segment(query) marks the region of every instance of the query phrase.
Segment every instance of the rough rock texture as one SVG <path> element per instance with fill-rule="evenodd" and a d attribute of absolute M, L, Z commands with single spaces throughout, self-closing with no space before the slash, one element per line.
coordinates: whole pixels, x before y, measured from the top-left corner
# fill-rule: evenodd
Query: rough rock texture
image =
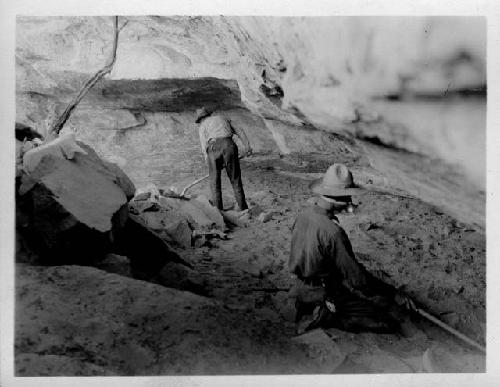
<path fill-rule="evenodd" d="M 138 216 L 146 226 L 160 236 L 167 242 L 172 242 L 181 246 L 188 247 L 192 245 L 194 232 L 199 234 L 217 231 L 221 232 L 226 229 L 226 225 L 220 212 L 210 204 L 206 196 L 202 195 L 190 199 L 175 197 L 167 197 L 160 194 L 159 198 L 146 198 L 136 197 L 130 204 L 130 212 Z"/>
<path fill-rule="evenodd" d="M 452 100 L 442 109 L 420 106 L 418 115 L 402 114 L 389 105 L 375 101 L 373 97 L 437 96 L 452 95 L 464 90 L 484 92 L 486 83 L 485 54 L 485 20 L 480 18 L 448 18 L 430 17 L 392 18 L 346 17 L 324 18 L 224 17 L 149 17 L 126 17 L 129 22 L 121 31 L 116 64 L 110 77 L 100 82 L 83 101 L 81 118 L 73 117 L 70 124 L 79 131 L 100 127 L 113 133 L 99 133 L 92 144 L 99 144 L 101 136 L 117 136 L 111 141 L 115 148 L 126 143 L 129 130 L 151 130 L 148 118 L 142 112 L 163 112 L 164 126 L 172 119 L 185 127 L 191 120 L 193 112 L 202 102 L 228 111 L 243 107 L 247 129 L 253 132 L 253 126 L 268 128 L 282 154 L 301 149 L 301 135 L 291 144 L 283 144 L 283 139 L 306 123 L 327 131 L 347 130 L 362 137 L 373 136 L 396 146 L 421 152 L 462 165 L 474 181 L 484 185 L 484 99 L 480 100 L 478 109 L 470 104 L 459 106 Z M 112 29 L 111 18 L 102 17 L 19 17 L 16 33 L 16 91 L 17 121 L 33 126 L 43 135 L 52 120 L 61 112 L 66 102 L 106 60 L 111 46 Z M 313 139 L 304 148 L 324 148 L 320 134 L 311 134 Z M 472 114 L 481 121 L 474 121 L 475 130 L 465 123 Z M 387 140 L 383 134 L 386 127 L 392 127 L 393 136 Z M 148 149 L 135 149 L 138 157 L 149 156 Z M 106 156 L 124 157 L 108 147 Z M 469 161 L 471 157 L 479 161 L 472 168 Z M 130 162 L 136 155 L 130 155 L 125 162 Z M 166 138 L 161 146 L 169 147 Z M 89 107 L 92 114 L 83 114 Z"/>
<path fill-rule="evenodd" d="M 115 235 L 113 246 L 113 251 L 125 255 L 130 259 L 133 272 L 135 277 L 144 278 L 149 278 L 157 273 L 166 263 L 173 262 L 189 266 L 188 262 L 177 255 L 170 247 L 168 243 L 161 238 L 162 237 L 149 228 L 139 216 L 130 213 L 124 225 Z"/>
<path fill-rule="evenodd" d="M 65 133 L 65 134 L 47 143 L 42 144 L 24 153 L 22 167 L 28 174 L 32 174 L 45 156 L 51 156 L 57 159 L 62 159 L 73 160 L 75 153 L 80 153 L 85 155 L 86 153 L 76 142 L 76 138 L 74 133 Z"/>
<path fill-rule="evenodd" d="M 225 230 L 225 224 L 222 216 L 219 211 L 210 204 L 206 196 L 201 196 L 190 200 L 185 200 L 167 197 L 160 200 L 161 204 L 168 208 L 175 209 L 187 215 L 193 228 L 207 231 L 211 229 Z"/>
<path fill-rule="evenodd" d="M 301 347 L 282 338 L 279 325 L 256 321 L 251 314 L 236 311 L 230 312 L 217 302 L 192 294 L 103 272 L 90 267 L 31 267 L 20 265 L 18 269 L 16 318 L 19 322 L 16 327 L 15 347 L 16 357 L 16 374 L 26 376 L 49 375 L 53 376 L 94 375 L 154 375 L 177 374 L 207 374 L 300 373 L 309 368 L 321 373 L 322 363 L 313 358 L 308 358 Z M 241 324 L 242 320 L 250 320 L 252 324 Z"/>
<path fill-rule="evenodd" d="M 319 100 L 331 93 L 350 96 L 345 110 L 338 116 L 353 114 L 353 102 L 368 95 L 383 95 L 399 91 L 403 87 L 421 92 L 444 91 L 450 82 L 456 89 L 485 83 L 485 39 L 484 18 L 351 18 L 193 17 L 153 17 L 128 17 L 129 23 L 121 32 L 116 65 L 112 74 L 112 79 L 145 79 L 211 77 L 237 80 L 246 104 L 276 118 L 283 115 L 259 88 L 263 84 L 269 90 L 281 85 L 287 103 L 295 104 L 314 96 Z M 98 17 L 31 18 L 19 17 L 17 33 L 18 42 L 17 59 L 19 68 L 18 83 L 21 90 L 33 90 L 34 83 L 46 88 L 61 83 L 54 75 L 58 72 L 94 72 L 99 69 L 107 56 L 112 29 L 110 18 Z M 398 40 L 392 38 L 402 27 L 406 32 Z M 37 70 L 43 76 L 29 76 Z M 71 84 L 71 76 L 66 78 L 66 84 Z M 325 46 L 336 48 L 325 52 Z M 447 33 L 450 28 L 456 32 L 451 35 Z"/>
<path fill-rule="evenodd" d="M 82 143 L 77 146 L 86 153 L 76 152 L 71 159 L 67 159 L 59 149 L 58 140 L 33 150 L 25 155 L 29 171 L 21 176 L 21 184 L 17 198 L 17 225 L 19 230 L 42 256 L 46 262 L 58 263 L 89 262 L 110 250 L 115 235 L 126 223 L 128 212 L 128 201 L 134 194 L 135 189 L 133 184 L 123 172 L 116 166 L 101 160 L 91 148 Z M 38 153 L 43 153 L 43 157 L 38 157 Z"/>
<path fill-rule="evenodd" d="M 130 261 L 127 256 L 122 256 L 115 254 L 108 254 L 104 259 L 96 264 L 96 267 L 104 271 L 117 274 L 128 277 L 132 277 L 132 273 L 131 268 Z"/>

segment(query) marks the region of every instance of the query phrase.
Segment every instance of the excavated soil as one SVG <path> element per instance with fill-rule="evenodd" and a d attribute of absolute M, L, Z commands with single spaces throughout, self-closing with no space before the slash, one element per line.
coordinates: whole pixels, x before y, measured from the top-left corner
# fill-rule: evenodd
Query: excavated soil
<path fill-rule="evenodd" d="M 286 156 L 256 156 L 242 161 L 243 182 L 253 212 L 259 209 L 275 212 L 270 220 L 264 223 L 253 217 L 247 227 L 235 227 L 228 232 L 229 240 L 212 239 L 200 247 L 186 248 L 176 247 L 176 251 L 192 264 L 206 292 L 205 297 L 167 288 L 159 285 L 106 273 L 96 269 L 72 266 L 49 268 L 22 266 L 18 267 L 17 280 L 16 370 L 19 375 L 103 375 L 202 374 L 420 372 L 485 372 L 485 359 L 483 355 L 421 318 L 413 317 L 414 325 L 406 336 L 397 335 L 355 334 L 329 329 L 323 339 L 333 343 L 336 356 L 293 343 L 295 329 L 293 304 L 286 294 L 292 280 L 287 269 L 292 224 L 301 209 L 314 199 L 307 188 L 310 181 L 334 162 L 344 162 L 355 171 L 355 176 L 373 188 L 357 198 L 356 216 L 340 214 L 339 219 L 349 235 L 358 259 L 369 269 L 393 285 L 402 287 L 432 314 L 479 342 L 485 343 L 485 231 L 478 220 L 485 215 L 476 210 L 473 221 L 465 222 L 469 215 L 458 208 L 441 209 L 432 194 L 421 200 L 377 172 L 366 157 L 355 156 L 352 144 L 336 154 L 297 154 Z M 400 161 L 399 168 L 414 172 L 414 184 L 425 176 L 424 158 L 387 149 L 380 153 Z M 175 181 L 175 170 L 169 169 L 154 182 L 160 187 L 182 186 L 205 173 L 201 163 L 193 163 L 190 171 L 182 170 L 182 179 Z M 438 184 L 471 203 L 468 212 L 480 207 L 481 193 L 457 187 L 457 179 L 443 179 Z M 223 177 L 224 204 L 229 207 L 234 203 L 228 180 Z M 450 166 L 439 164 L 433 170 L 445 177 L 459 173 Z M 190 195 L 209 194 L 207 183 L 192 188 Z"/>
<path fill-rule="evenodd" d="M 418 302 L 443 321 L 480 342 L 485 342 L 485 231 L 474 222 L 461 222 L 438 207 L 411 196 L 401 196 L 400 190 L 374 189 L 358 197 L 356 215 L 339 215 L 340 222 L 347 231 L 358 259 L 369 269 L 388 282 L 405 290 Z M 200 248 L 184 255 L 189 256 L 208 283 L 214 297 L 233 305 L 267 316 L 271 311 L 273 317 L 281 319 L 293 335 L 294 324 L 287 322 L 290 311 L 285 305 L 287 299 L 285 290 L 293 282 L 287 272 L 287 264 L 293 221 L 308 200 L 314 200 L 308 189 L 309 177 L 316 172 L 323 171 L 333 162 L 343 162 L 366 172 L 361 163 L 349 154 L 344 157 L 318 155 L 297 155 L 280 158 L 244 162 L 244 183 L 251 205 L 274 211 L 275 215 L 269 222 L 263 223 L 255 219 L 251 220 L 248 228 L 236 228 L 231 234 L 231 241 L 216 241 L 213 246 Z M 393 352 L 405 351 L 417 355 L 438 342 L 453 348 L 452 352 L 466 354 L 468 350 L 445 333 L 417 317 L 414 320 L 420 331 L 412 338 L 406 338 L 366 334 L 354 335 L 337 332 L 339 342 L 353 341 L 357 349 L 350 353 L 355 359 L 357 351 L 366 346 L 365 340 L 373 341 L 367 348 L 382 347 Z M 422 170 L 422 157 L 404 157 L 407 163 L 414 162 L 414 174 Z M 226 202 L 231 203 L 231 190 L 227 183 L 225 190 L 227 194 Z M 440 172 L 447 168 L 453 173 L 453 168 L 442 164 L 437 167 Z M 457 194 L 471 196 L 465 189 Z M 199 192 L 209 193 L 206 189 L 199 188 Z M 438 184 L 447 185 L 443 179 Z M 449 213 L 458 213 L 454 208 Z"/>

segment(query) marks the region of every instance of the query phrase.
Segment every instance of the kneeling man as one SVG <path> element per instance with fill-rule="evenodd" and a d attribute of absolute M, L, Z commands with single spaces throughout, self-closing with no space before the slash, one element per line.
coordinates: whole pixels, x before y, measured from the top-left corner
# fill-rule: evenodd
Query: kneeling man
<path fill-rule="evenodd" d="M 317 204 L 308 208 L 301 213 L 294 223 L 289 264 L 290 271 L 297 276 L 297 283 L 291 293 L 296 297 L 297 322 L 305 315 L 314 315 L 311 323 L 303 329 L 307 330 L 319 327 L 332 327 L 353 332 L 368 331 L 383 333 L 395 332 L 399 330 L 399 322 L 403 318 L 404 307 L 408 310 L 414 310 L 415 306 L 409 297 L 372 275 L 356 259 L 349 238 L 339 222 L 335 214 L 345 210 L 353 211 L 351 196 L 360 194 L 364 191 L 355 185 L 351 173 L 345 165 L 335 164 L 330 166 L 323 178 L 311 185 L 312 191 L 319 196 Z"/>

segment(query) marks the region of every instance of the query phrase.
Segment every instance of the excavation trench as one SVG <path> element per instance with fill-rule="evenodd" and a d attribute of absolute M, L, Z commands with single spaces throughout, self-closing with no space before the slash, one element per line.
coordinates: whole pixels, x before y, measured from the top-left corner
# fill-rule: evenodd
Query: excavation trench
<path fill-rule="evenodd" d="M 173 251 L 192 266 L 168 263 L 154 268 L 132 261 L 132 269 L 104 279 L 124 288 L 102 287 L 108 298 L 117 291 L 120 299 L 111 299 L 110 312 L 97 307 L 99 317 L 115 312 L 115 318 L 131 324 L 129 329 L 152 326 L 157 335 L 161 319 L 168 320 L 169 329 L 162 327 L 160 337 L 182 353 L 178 343 L 190 336 L 188 352 L 192 357 L 199 347 L 197 336 L 203 331 L 206 355 L 214 357 L 212 367 L 190 360 L 169 358 L 169 349 L 153 345 L 155 337 L 146 335 L 146 328 L 138 334 L 144 341 L 131 351 L 139 358 L 142 351 L 155 360 L 141 368 L 132 366 L 133 359 L 124 359 L 128 365 L 123 367 L 104 357 L 82 338 L 84 347 L 96 356 L 91 362 L 119 374 L 139 372 L 175 373 L 248 372 L 264 369 L 253 362 L 246 368 L 235 361 L 222 368 L 220 343 L 228 343 L 230 349 L 238 346 L 238 332 L 251 332 L 252 339 L 246 348 L 252 358 L 259 359 L 259 351 L 275 350 L 295 335 L 294 308 L 286 293 L 292 282 L 287 267 L 292 224 L 312 196 L 307 186 L 334 162 L 348 164 L 357 180 L 369 188 L 359 199 L 357 216 L 340 216 L 340 222 L 350 236 L 356 256 L 367 268 L 395 286 L 403 288 L 437 317 L 478 341 L 485 339 L 485 259 L 484 196 L 467 186 L 462 173 L 453 166 L 416 153 L 404 152 L 346 136 L 264 119 L 242 106 L 237 82 L 205 78 L 196 80 L 105 81 L 89 94 L 68 122 L 67 130 L 74 130 L 78 138 L 92 146 L 100 156 L 121 166 L 139 189 L 152 184 L 166 191 L 170 186 L 183 187 L 207 173 L 194 120 L 194 109 L 217 100 L 217 106 L 232 122 L 245 130 L 257 155 L 241 160 L 243 183 L 253 214 L 246 227 L 233 227 L 227 231 L 228 240 L 215 237 L 183 244 L 169 242 Z M 409 364 L 430 348 L 437 346 L 460 357 L 451 368 L 456 371 L 484 365 L 475 352 L 424 321 L 416 319 L 418 330 L 406 338 L 394 335 L 350 334 L 339 331 L 331 332 L 345 359 L 337 372 L 375 372 L 361 353 L 381 350 L 408 364 L 393 372 L 415 372 L 417 367 Z M 128 299 L 126 288 L 141 300 L 143 296 L 136 280 L 146 281 L 152 309 L 148 311 L 131 301 L 130 311 L 124 311 L 119 300 Z M 155 293 L 165 297 L 171 287 L 189 292 L 168 293 L 170 311 L 182 306 L 182 316 L 156 314 Z M 29 344 L 30 331 L 21 326 L 18 333 L 24 340 L 18 347 L 18 353 L 37 353 L 36 344 Z M 229 181 L 223 176 L 223 201 L 228 208 L 235 204 Z M 205 181 L 189 190 L 191 197 L 211 196 Z M 41 273 L 56 271 L 70 284 L 69 271 L 79 279 L 78 269 L 39 269 Z M 294 349 L 284 356 L 284 372 L 294 372 Z M 189 321 L 189 328 L 181 329 L 177 317 Z M 225 331 L 226 326 L 212 327 L 215 321 L 224 321 L 232 331 Z M 146 263 L 149 255 L 148 245 L 140 246 Z M 19 317 L 29 316 L 29 308 L 21 307 Z M 59 354 L 61 349 L 53 349 L 36 355 Z M 259 213 L 270 213 L 266 221 L 259 220 Z M 22 304 L 37 301 L 19 296 Z M 20 280 L 21 291 L 32 286 Z M 84 276 L 102 277 L 85 270 Z M 82 281 L 82 294 L 89 292 Z M 58 304 L 49 306 L 54 314 Z M 200 316 L 206 316 L 208 322 L 199 321 Z M 158 212 L 150 207 L 146 212 Z"/>

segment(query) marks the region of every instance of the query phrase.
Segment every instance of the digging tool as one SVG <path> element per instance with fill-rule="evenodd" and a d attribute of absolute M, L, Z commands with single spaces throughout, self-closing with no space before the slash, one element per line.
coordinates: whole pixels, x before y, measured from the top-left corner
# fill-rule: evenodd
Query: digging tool
<path fill-rule="evenodd" d="M 198 179 L 197 179 L 188 185 L 178 194 L 180 198 L 186 198 L 185 193 L 186 195 L 187 190 L 203 181 L 209 177 L 209 174 L 208 174 L 204 176 Z M 178 191 L 175 187 L 171 187 L 170 190 L 174 192 L 178 193 Z M 240 160 L 246 156 L 244 155 L 240 156 L 237 158 Z"/>
<path fill-rule="evenodd" d="M 417 308 L 416 311 L 418 314 L 432 322 L 448 332 L 454 336 L 458 338 L 479 350 L 484 353 L 486 353 L 486 348 L 453 328 L 421 309 Z"/>

